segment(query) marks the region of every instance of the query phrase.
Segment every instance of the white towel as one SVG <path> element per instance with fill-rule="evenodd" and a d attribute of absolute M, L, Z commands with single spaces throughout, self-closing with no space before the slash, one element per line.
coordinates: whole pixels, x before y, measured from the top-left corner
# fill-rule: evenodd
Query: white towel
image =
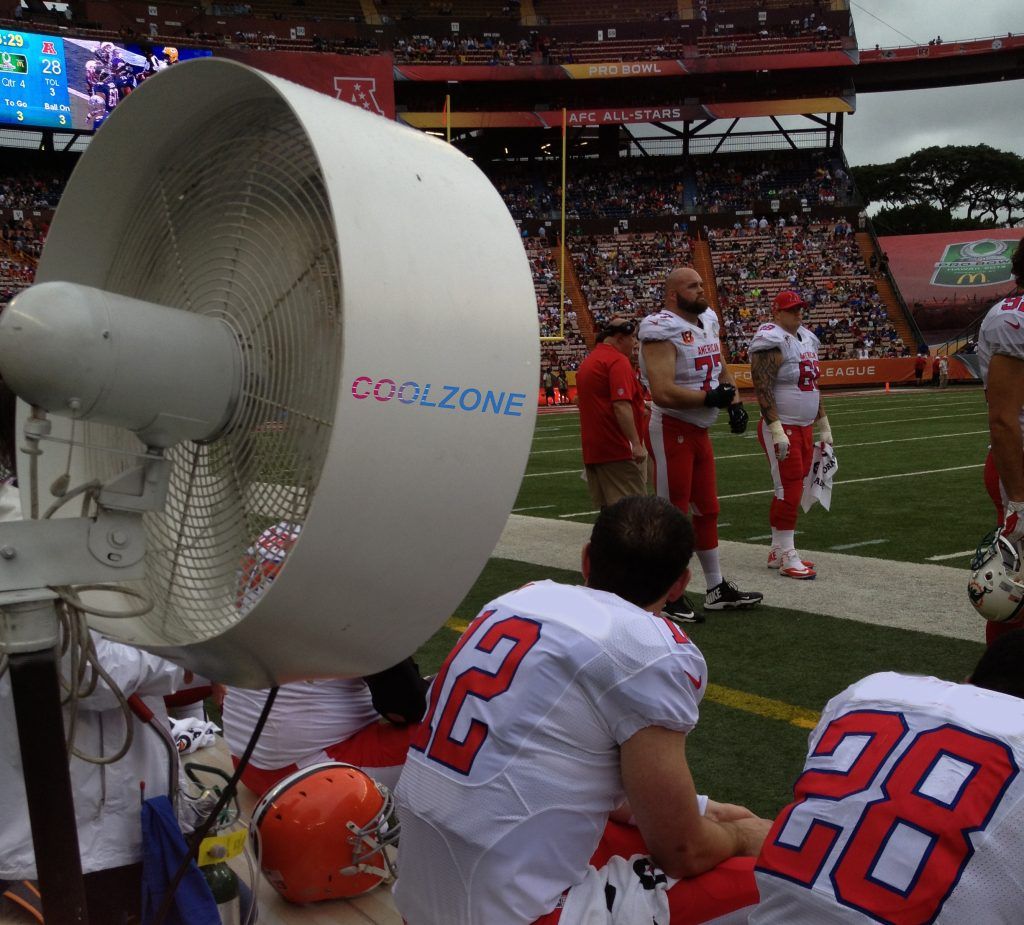
<path fill-rule="evenodd" d="M 833 446 L 822 441 L 815 444 L 811 467 L 804 481 L 801 502 L 801 506 L 804 512 L 808 511 L 817 500 L 826 510 L 830 509 L 833 480 L 838 468 L 838 464 Z"/>

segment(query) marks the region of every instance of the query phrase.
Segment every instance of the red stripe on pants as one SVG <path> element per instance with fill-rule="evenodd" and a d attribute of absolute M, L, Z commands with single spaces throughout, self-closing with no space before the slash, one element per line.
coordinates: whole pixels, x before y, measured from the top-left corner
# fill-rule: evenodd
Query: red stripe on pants
<path fill-rule="evenodd" d="M 813 426 L 783 425 L 790 442 L 789 452 L 785 460 L 777 461 L 768 424 L 762 419 L 758 426 L 758 439 L 768 459 L 776 492 L 771 504 L 769 522 L 772 527 L 779 530 L 794 530 L 797 522 L 804 480 L 811 466 L 814 443 L 813 438 Z"/>

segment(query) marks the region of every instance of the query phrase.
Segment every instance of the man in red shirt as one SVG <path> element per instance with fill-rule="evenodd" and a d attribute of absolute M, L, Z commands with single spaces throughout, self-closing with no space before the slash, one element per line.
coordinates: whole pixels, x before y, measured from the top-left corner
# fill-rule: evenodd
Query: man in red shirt
<path fill-rule="evenodd" d="M 645 494 L 645 465 L 647 455 L 643 440 L 646 411 L 642 390 L 630 361 L 637 343 L 635 321 L 614 315 L 599 332 L 595 348 L 578 369 L 576 379 L 582 446 L 588 487 L 595 507 L 609 506 L 624 496 Z"/>

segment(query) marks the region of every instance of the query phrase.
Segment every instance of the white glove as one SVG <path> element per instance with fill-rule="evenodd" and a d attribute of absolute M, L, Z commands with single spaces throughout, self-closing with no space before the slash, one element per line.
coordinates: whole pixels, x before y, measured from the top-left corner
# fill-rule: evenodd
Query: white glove
<path fill-rule="evenodd" d="M 818 435 L 817 442 L 823 442 L 832 445 L 833 439 L 828 418 L 827 416 L 823 416 L 817 420 Z"/>
<path fill-rule="evenodd" d="M 1004 514 L 1004 523 L 1002 529 L 1002 535 L 1009 541 L 1016 543 L 1024 539 L 1024 501 L 1008 501 Z"/>
<path fill-rule="evenodd" d="M 769 428 L 774 446 L 776 457 L 780 462 L 786 459 L 789 453 L 790 445 L 789 439 L 785 432 L 783 425 L 781 421 L 774 421 L 769 424 Z"/>

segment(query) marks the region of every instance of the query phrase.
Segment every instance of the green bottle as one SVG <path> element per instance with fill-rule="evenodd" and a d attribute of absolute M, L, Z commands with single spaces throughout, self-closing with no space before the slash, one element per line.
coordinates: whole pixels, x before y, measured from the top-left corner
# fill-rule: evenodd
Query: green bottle
<path fill-rule="evenodd" d="M 241 925 L 239 889 L 237 876 L 224 860 L 200 867 L 218 907 L 221 925 Z M 220 846 L 216 846 L 210 853 L 214 856 L 225 850 Z"/>

